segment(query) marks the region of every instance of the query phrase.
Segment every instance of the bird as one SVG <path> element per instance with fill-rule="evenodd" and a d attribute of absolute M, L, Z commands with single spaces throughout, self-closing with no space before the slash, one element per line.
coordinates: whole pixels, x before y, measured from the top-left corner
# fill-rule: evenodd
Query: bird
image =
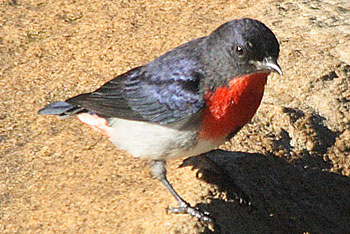
<path fill-rule="evenodd" d="M 242 127 L 250 121 L 256 112 L 262 100 L 268 75 L 273 72 L 282 75 L 282 70 L 277 61 L 280 52 L 279 43 L 273 32 L 264 24 L 256 19 L 246 18 L 241 18 L 229 21 L 221 25 L 208 35 L 192 40 L 173 49 L 156 58 L 147 64 L 139 66 L 117 76 L 92 92 L 80 94 L 63 101 L 54 102 L 47 105 L 38 112 L 43 115 L 56 115 L 62 118 L 74 116 L 80 121 L 108 137 L 115 146 L 138 158 L 151 160 L 151 170 L 155 178 L 159 180 L 178 202 L 178 207 L 168 207 L 172 213 L 186 213 L 206 222 L 214 222 L 209 213 L 193 207 L 178 194 L 167 179 L 166 160 L 200 155 L 215 149 L 226 141 L 232 138 Z"/>

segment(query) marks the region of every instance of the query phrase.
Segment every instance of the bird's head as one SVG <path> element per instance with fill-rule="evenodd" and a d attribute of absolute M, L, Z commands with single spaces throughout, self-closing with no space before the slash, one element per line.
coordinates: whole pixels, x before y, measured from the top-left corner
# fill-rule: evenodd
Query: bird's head
<path fill-rule="evenodd" d="M 282 75 L 282 71 L 277 62 L 279 54 L 279 44 L 274 34 L 269 28 L 259 21 L 247 18 L 242 18 L 244 19 L 232 20 L 222 25 L 210 34 L 207 38 L 207 43 L 209 54 L 208 59 L 214 64 L 212 73 L 215 73 L 216 82 L 219 86 L 228 82 L 233 78 L 239 76 L 257 73 L 266 73 L 275 72 Z"/>

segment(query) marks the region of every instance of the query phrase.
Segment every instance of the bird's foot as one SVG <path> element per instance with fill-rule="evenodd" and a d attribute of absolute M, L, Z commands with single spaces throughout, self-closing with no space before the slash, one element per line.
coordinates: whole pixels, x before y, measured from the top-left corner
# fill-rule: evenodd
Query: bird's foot
<path fill-rule="evenodd" d="M 192 207 L 189 203 L 185 202 L 180 202 L 179 205 L 179 207 L 169 207 L 167 208 L 167 212 L 176 213 L 188 214 L 204 222 L 210 223 L 214 223 L 215 221 L 213 217 L 210 217 L 210 215 L 208 212 L 204 211 L 204 212 L 200 210 L 196 207 Z"/>

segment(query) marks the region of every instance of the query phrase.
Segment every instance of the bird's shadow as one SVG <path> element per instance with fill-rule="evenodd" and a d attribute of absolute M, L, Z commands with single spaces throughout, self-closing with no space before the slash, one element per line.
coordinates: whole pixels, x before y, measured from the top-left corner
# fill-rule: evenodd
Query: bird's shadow
<path fill-rule="evenodd" d="M 202 233 L 346 233 L 350 228 L 350 178 L 348 177 L 326 171 L 322 168 L 306 168 L 302 166 L 296 166 L 285 159 L 270 155 L 215 150 L 204 155 L 213 161 L 218 165 L 214 166 L 200 156 L 186 159 L 180 167 L 191 166 L 196 169 L 198 178 L 214 185 L 213 190 L 208 193 L 209 203 L 196 204 L 199 209 L 208 211 L 215 218 L 216 222 L 214 229 L 209 227 Z M 249 197 L 253 205 L 241 204 L 236 198 L 236 194 Z"/>

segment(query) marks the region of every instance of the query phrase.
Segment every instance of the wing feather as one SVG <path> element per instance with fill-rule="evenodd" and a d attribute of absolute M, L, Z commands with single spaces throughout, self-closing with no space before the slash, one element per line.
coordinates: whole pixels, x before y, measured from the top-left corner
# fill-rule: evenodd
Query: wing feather
<path fill-rule="evenodd" d="M 175 69 L 174 72 L 170 71 L 165 73 L 161 71 L 157 74 L 148 71 L 143 67 L 138 67 L 119 76 L 108 82 L 94 92 L 82 94 L 66 100 L 66 102 L 73 104 L 106 117 L 114 117 L 140 121 L 149 121 L 164 124 L 170 123 L 179 120 L 197 112 L 204 106 L 203 95 L 198 91 L 201 77 L 198 72 L 194 72 L 190 70 L 183 70 Z"/>

